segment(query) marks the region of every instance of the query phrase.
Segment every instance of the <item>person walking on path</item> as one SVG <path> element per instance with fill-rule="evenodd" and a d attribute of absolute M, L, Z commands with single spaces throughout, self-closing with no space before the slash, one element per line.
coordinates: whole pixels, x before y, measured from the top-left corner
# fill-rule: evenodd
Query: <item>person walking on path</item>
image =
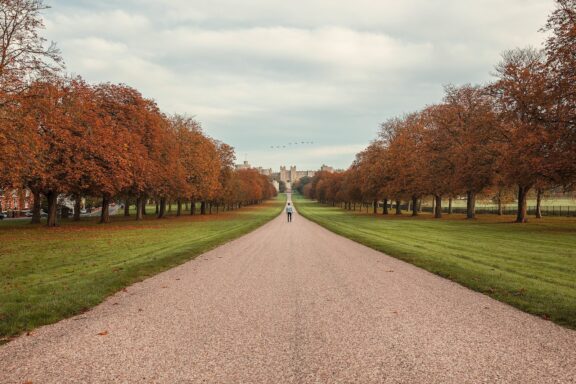
<path fill-rule="evenodd" d="M 290 202 L 288 202 L 287 205 L 286 209 L 287 217 L 288 222 L 291 222 L 292 220 L 293 207 L 292 207 Z"/>

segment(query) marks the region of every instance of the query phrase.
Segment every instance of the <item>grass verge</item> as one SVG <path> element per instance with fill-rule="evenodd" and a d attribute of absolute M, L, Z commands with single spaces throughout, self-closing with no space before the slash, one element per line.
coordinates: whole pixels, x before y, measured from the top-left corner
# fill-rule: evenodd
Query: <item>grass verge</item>
<path fill-rule="evenodd" d="M 408 215 L 401 217 L 354 213 L 338 208 L 325 206 L 298 196 L 292 197 L 300 214 L 338 234 L 410 263 L 528 312 L 576 330 L 576 220 L 572 218 L 549 217 L 537 220 L 533 219 L 528 224 L 512 224 L 513 218 L 484 215 L 473 221 L 467 221 L 461 214 L 437 220 L 426 214 L 413 218 Z"/>
<path fill-rule="evenodd" d="M 106 297 L 131 284 L 183 263 L 217 246 L 246 234 L 277 216 L 283 208 L 286 195 L 282 195 L 259 206 L 247 207 L 237 211 L 208 216 L 184 216 L 159 220 L 149 219 L 139 222 L 117 218 L 111 225 L 97 225 L 97 217 L 79 223 L 65 222 L 58 229 L 31 225 L 26 221 L 2 222 L 0 228 L 0 341 L 5 342 L 14 336 L 39 326 L 52 323 L 87 310 L 103 301 Z"/>

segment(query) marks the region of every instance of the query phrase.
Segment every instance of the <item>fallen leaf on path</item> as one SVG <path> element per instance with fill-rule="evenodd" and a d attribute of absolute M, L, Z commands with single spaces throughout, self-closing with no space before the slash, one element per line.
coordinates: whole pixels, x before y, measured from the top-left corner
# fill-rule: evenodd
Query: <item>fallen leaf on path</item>
<path fill-rule="evenodd" d="M 97 334 L 100 336 L 106 336 L 108 335 L 108 331 L 103 331 Z"/>

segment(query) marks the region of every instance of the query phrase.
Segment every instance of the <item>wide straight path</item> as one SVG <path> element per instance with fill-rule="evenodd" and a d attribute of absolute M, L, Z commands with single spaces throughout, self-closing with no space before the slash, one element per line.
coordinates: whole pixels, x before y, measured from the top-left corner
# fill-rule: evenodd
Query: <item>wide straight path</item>
<path fill-rule="evenodd" d="M 0 347 L 0 383 L 131 383 L 543 383 L 576 383 L 576 333 L 524 313 L 453 283 L 331 233 L 297 215 L 289 225 L 283 215 L 253 233 L 207 253 L 188 263 L 128 288 L 87 313 L 38 330 Z"/>

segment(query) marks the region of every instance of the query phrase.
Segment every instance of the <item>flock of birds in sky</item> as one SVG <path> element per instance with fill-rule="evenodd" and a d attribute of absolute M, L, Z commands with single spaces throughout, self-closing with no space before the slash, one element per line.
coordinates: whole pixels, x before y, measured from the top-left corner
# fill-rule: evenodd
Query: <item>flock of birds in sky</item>
<path fill-rule="evenodd" d="M 270 146 L 270 149 L 280 149 L 289 148 L 293 146 L 300 145 L 311 145 L 315 143 L 312 141 L 299 141 L 301 142 L 295 141 L 295 142 L 291 142 L 285 145 L 279 145 L 273 146 L 275 145 Z"/>

